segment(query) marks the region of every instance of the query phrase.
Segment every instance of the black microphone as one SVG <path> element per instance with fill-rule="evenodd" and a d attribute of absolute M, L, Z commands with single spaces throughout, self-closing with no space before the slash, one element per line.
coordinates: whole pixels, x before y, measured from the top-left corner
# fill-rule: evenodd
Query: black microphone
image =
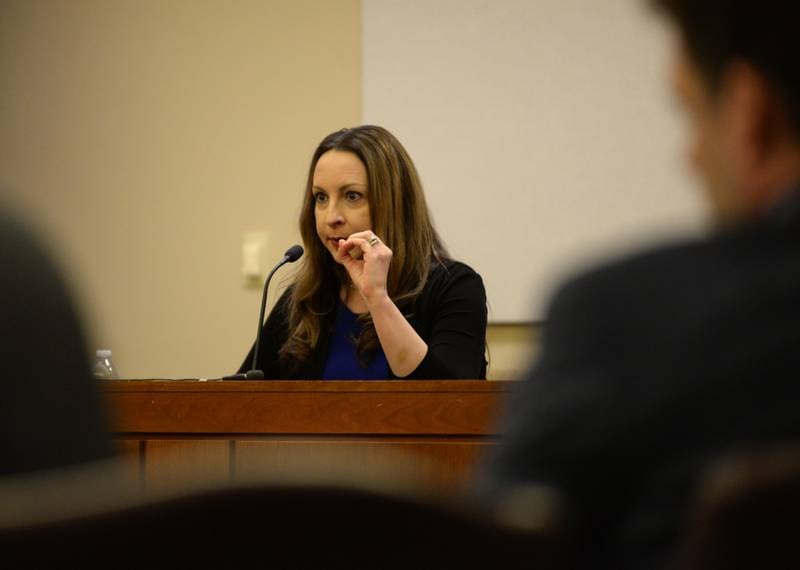
<path fill-rule="evenodd" d="M 265 308 L 269 284 L 274 273 L 286 263 L 292 263 L 298 260 L 302 255 L 304 251 L 301 245 L 292 245 L 285 253 L 281 260 L 271 271 L 266 278 L 263 291 L 260 310 L 260 314 L 257 333 L 252 360 L 252 369 L 245 374 L 238 373 L 231 376 L 226 376 L 225 379 L 264 379 L 264 374 L 262 370 L 257 369 L 257 362 L 264 319 Z"/>

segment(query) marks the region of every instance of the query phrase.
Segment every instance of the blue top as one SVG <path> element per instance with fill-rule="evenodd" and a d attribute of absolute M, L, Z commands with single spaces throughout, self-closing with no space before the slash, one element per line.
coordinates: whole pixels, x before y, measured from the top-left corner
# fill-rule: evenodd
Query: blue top
<path fill-rule="evenodd" d="M 357 315 L 350 311 L 345 304 L 338 301 L 335 319 L 335 329 L 330 338 L 330 349 L 323 373 L 323 379 L 338 380 L 368 380 L 389 379 L 388 363 L 382 349 L 378 348 L 365 368 L 359 362 L 354 339 L 359 337 L 362 327 Z"/>

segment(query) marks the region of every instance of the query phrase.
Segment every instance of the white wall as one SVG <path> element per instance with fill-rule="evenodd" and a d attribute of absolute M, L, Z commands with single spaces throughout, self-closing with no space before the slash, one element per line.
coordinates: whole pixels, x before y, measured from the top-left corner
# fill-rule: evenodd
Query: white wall
<path fill-rule="evenodd" d="M 664 28 L 641 0 L 364 0 L 364 121 L 384 125 L 398 135 L 419 167 L 435 219 L 453 254 L 477 268 L 487 284 L 492 322 L 519 322 L 541 318 L 548 294 L 565 273 L 602 253 L 637 246 L 664 233 L 697 227 L 702 216 L 700 204 L 681 162 L 680 124 L 669 98 L 668 67 L 669 39 Z"/>

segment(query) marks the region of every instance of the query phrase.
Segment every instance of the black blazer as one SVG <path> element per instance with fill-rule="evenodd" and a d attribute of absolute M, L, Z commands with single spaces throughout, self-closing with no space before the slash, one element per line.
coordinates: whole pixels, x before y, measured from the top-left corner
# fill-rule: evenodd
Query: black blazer
<path fill-rule="evenodd" d="M 511 439 L 490 465 L 484 483 L 493 492 L 527 480 L 552 484 L 564 493 L 579 544 L 574 548 L 580 567 L 637 568 L 670 567 L 696 481 L 712 460 L 733 449 L 800 436 L 800 194 L 776 209 L 768 220 L 705 240 L 673 245 L 608 264 L 568 282 L 552 300 L 540 359 L 511 406 L 506 427 Z"/>
<path fill-rule="evenodd" d="M 481 277 L 473 270 L 461 262 L 449 261 L 444 265 L 434 264 L 426 284 L 411 314 L 406 316 L 413 327 L 429 347 L 422 363 L 404 379 L 484 379 L 486 375 L 485 347 L 486 341 L 487 310 L 485 289 Z M 278 300 L 263 327 L 258 362 L 267 379 L 321 379 L 329 352 L 330 335 L 321 334 L 319 343 L 310 360 L 292 372 L 284 371 L 278 358 L 278 351 L 288 337 L 288 305 L 291 292 L 290 287 Z M 245 372 L 251 368 L 254 346 L 252 346 L 238 372 Z M 390 379 L 397 378 L 389 370 Z"/>

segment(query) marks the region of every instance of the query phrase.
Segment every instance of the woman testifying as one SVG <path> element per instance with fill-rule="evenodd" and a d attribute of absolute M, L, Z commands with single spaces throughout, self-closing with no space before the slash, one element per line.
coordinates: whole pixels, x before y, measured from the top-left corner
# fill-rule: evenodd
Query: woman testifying
<path fill-rule="evenodd" d="M 467 265 L 450 259 L 432 224 L 417 171 L 401 143 L 382 127 L 368 125 L 337 131 L 325 137 L 312 156 L 299 225 L 306 254 L 293 281 L 275 305 L 263 327 L 258 362 L 267 379 L 481 379 L 486 377 L 485 342 L 487 315 L 485 291 L 481 277 Z M 239 371 L 250 370 L 254 346 Z"/>

